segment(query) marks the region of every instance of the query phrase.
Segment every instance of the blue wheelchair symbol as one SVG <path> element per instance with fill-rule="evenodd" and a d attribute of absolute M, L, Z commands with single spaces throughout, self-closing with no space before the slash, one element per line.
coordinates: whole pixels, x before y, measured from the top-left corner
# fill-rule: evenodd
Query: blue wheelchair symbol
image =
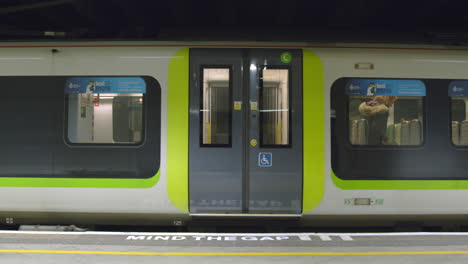
<path fill-rule="evenodd" d="M 271 167 L 272 165 L 272 153 L 259 153 L 258 161 L 258 165 L 261 167 Z"/>

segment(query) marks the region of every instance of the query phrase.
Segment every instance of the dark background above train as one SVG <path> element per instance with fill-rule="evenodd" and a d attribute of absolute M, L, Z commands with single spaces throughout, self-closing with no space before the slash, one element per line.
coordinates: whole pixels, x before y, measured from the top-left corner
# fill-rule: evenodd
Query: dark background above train
<path fill-rule="evenodd" d="M 318 1 L 299 0 L 287 1 L 274 0 L 234 1 L 204 1 L 182 0 L 161 1 L 147 0 L 135 1 L 123 0 L 6 0 L 0 2 L 0 40 L 118 40 L 197 40 L 302 41 L 385 42 L 443 44 L 452 44 L 461 45 L 468 42 L 466 7 L 466 1 L 374 1 L 368 0 L 350 1 L 346 0 Z"/>

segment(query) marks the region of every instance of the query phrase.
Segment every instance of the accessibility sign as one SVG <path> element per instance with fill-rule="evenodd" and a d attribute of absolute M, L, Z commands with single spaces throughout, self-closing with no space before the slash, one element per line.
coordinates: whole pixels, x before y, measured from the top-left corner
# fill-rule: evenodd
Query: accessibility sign
<path fill-rule="evenodd" d="M 263 167 L 271 167 L 272 165 L 272 153 L 270 153 L 260 152 L 258 158 L 258 166 Z"/>

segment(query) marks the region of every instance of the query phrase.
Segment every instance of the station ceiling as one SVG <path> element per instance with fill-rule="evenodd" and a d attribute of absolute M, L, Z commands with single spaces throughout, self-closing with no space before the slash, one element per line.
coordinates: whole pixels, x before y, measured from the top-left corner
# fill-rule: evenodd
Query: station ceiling
<path fill-rule="evenodd" d="M 187 0 L 10 0 L 2 0 L 0 4 L 0 40 L 126 40 L 210 40 L 301 41 L 334 41 L 345 42 L 362 41 L 369 42 L 438 43 L 462 45 L 468 43 L 468 18 L 465 1 L 428 0 L 424 1 L 402 0 L 385 1 L 371 0 L 250 0 L 209 0 L 203 1 Z"/>

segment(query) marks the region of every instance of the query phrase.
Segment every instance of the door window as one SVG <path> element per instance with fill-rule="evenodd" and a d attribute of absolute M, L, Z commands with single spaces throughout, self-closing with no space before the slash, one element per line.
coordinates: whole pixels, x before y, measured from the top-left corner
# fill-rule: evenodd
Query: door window
<path fill-rule="evenodd" d="M 201 139 L 200 141 L 202 146 L 220 146 L 224 147 L 232 145 L 231 144 L 231 82 L 230 84 L 231 70 L 229 67 L 207 67 L 203 66 L 202 69 L 201 101 L 200 114 L 201 127 L 200 135 Z"/>
<path fill-rule="evenodd" d="M 282 68 L 268 67 L 260 70 L 260 142 L 262 147 L 278 146 L 283 147 L 290 146 L 290 112 L 289 77 L 289 69 Z"/>

